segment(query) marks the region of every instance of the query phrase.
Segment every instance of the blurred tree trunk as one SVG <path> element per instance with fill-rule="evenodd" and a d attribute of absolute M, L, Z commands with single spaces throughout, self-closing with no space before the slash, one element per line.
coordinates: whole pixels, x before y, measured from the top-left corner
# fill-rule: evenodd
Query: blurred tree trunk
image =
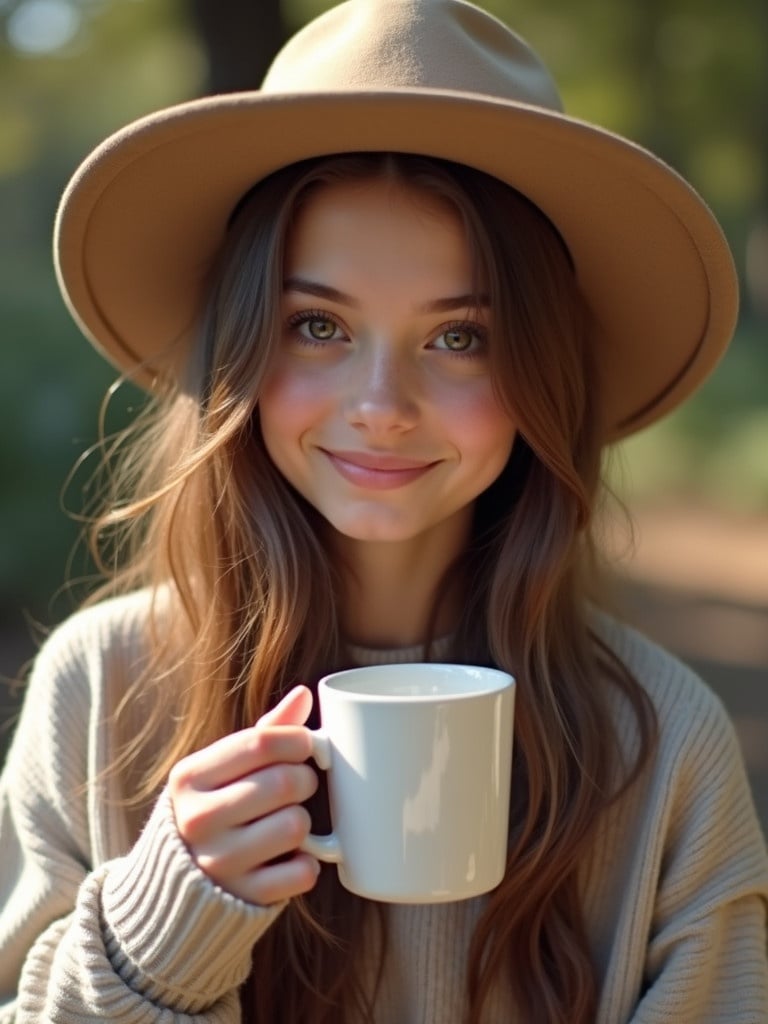
<path fill-rule="evenodd" d="M 670 129 L 666 99 L 669 83 L 658 56 L 658 39 L 662 24 L 669 11 L 669 0 L 634 0 L 627 8 L 626 58 L 634 73 L 634 77 L 641 100 L 636 106 L 641 120 L 638 133 L 640 142 L 663 159 L 681 169 L 676 141 Z"/>
<path fill-rule="evenodd" d="M 189 9 L 193 25 L 197 28 L 208 60 L 208 71 L 205 92 L 210 94 L 249 90 L 258 88 L 274 56 L 285 40 L 286 32 L 280 9 L 280 0 L 189 0 Z"/>
<path fill-rule="evenodd" d="M 751 310 L 754 314 L 768 319 L 768 6 L 764 0 L 752 0 L 752 16 L 755 29 L 763 41 L 764 53 L 760 67 L 761 74 L 758 80 L 758 94 L 755 108 L 754 135 L 756 142 L 756 149 L 760 156 L 761 184 L 757 207 L 747 241 L 746 258 L 746 281 Z"/>

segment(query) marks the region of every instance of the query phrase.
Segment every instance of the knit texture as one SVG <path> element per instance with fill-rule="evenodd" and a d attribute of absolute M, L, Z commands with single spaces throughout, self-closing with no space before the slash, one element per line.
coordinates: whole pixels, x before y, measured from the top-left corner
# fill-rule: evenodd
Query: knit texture
<path fill-rule="evenodd" d="M 177 831 L 166 791 L 142 819 L 119 805 L 130 780 L 103 773 L 116 754 L 112 715 L 128 682 L 141 667 L 148 595 L 139 593 L 77 613 L 53 634 L 36 661 L 22 715 L 0 784 L 0 1024 L 82 1024 L 104 1020 L 124 1024 L 237 1024 L 241 1019 L 238 989 L 248 975 L 259 938 L 283 909 L 251 906 L 221 890 L 196 867 Z M 716 696 L 686 668 L 633 631 L 600 617 L 599 632 L 646 688 L 659 714 L 661 731 L 658 752 L 637 784 L 605 814 L 596 840 L 582 868 L 587 930 L 601 985 L 597 1024 L 765 1024 L 768 1019 L 768 957 L 766 953 L 768 862 L 733 728 Z M 388 907 L 390 940 L 375 1024 L 460 1024 L 463 1015 L 465 966 L 472 930 L 486 902 L 484 897 L 450 904 Z M 520 1024 L 505 983 L 491 993 L 487 1021 Z M 623 748 L 631 752 L 638 738 L 627 702 L 616 698 L 614 716 Z M 379 652 L 357 648 L 358 662 L 416 660 L 419 651 Z M 373 947 L 364 967 L 371 981 L 377 971 Z"/>

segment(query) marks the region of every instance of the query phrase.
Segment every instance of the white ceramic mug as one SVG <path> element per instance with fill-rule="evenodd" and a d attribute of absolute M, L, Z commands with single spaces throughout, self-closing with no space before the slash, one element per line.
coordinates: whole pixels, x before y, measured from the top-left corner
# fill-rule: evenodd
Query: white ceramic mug
<path fill-rule="evenodd" d="M 354 669 L 329 675 L 318 684 L 322 728 L 313 732 L 313 756 L 319 767 L 327 770 L 333 832 L 327 836 L 310 835 L 301 848 L 323 861 L 337 864 L 340 881 L 348 890 L 374 900 L 409 903 L 431 903 L 468 898 L 489 891 L 501 882 L 506 864 L 515 684 L 514 679 L 502 671 L 471 666 L 432 664 L 403 664 Z"/>

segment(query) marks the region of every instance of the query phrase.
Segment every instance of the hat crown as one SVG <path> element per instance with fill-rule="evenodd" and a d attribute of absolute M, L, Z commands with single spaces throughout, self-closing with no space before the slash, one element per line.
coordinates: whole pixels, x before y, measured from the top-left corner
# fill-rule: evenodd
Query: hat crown
<path fill-rule="evenodd" d="M 555 83 L 540 58 L 527 43 L 496 18 L 464 0 L 348 0 L 317 17 L 292 38 L 277 55 L 263 82 L 262 93 L 336 92 L 348 90 L 376 92 L 395 89 L 446 90 L 522 103 L 559 111 L 563 108 Z"/>

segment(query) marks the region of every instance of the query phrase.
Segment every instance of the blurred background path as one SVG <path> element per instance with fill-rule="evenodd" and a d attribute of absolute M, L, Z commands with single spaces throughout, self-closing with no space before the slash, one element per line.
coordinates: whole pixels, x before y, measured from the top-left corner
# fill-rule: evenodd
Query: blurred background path
<path fill-rule="evenodd" d="M 618 597 L 627 619 L 691 665 L 720 696 L 737 727 L 764 833 L 768 836 L 768 516 L 736 517 L 717 512 L 679 506 L 635 510 L 636 547 L 619 580 Z"/>

